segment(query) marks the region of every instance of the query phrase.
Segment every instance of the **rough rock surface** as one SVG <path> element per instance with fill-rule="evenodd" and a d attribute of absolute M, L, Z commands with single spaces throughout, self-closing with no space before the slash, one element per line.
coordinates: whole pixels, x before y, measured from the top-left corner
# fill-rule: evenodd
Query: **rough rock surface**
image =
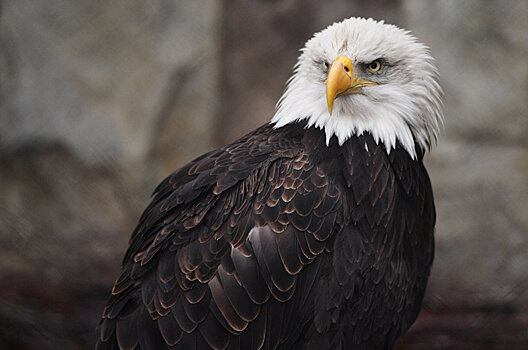
<path fill-rule="evenodd" d="M 17 0 L 0 2 L 0 256 L 0 348 L 74 349 L 92 347 L 95 327 L 124 253 L 129 236 L 156 183 L 171 170 L 212 147 L 213 123 L 216 102 L 219 2 L 214 0 L 182 1 L 82 1 L 56 0 L 41 2 Z"/>
<path fill-rule="evenodd" d="M 431 299 L 440 299 L 449 304 L 483 305 L 507 303 L 528 310 L 528 143 L 526 136 L 528 127 L 528 1 L 426 1 L 410 0 L 403 3 L 405 18 L 409 28 L 430 45 L 437 60 L 446 94 L 446 128 L 438 146 L 429 159 L 428 166 L 435 190 L 438 218 L 436 241 L 436 256 L 429 288 Z"/>

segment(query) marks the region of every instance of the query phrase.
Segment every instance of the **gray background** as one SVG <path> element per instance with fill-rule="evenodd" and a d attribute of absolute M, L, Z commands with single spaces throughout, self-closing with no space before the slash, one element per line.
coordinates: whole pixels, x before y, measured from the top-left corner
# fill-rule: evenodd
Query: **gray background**
<path fill-rule="evenodd" d="M 524 0 L 385 0 L 369 1 L 235 0 L 153 1 L 0 0 L 0 349 L 92 349 L 94 329 L 120 265 L 131 232 L 155 185 L 167 174 L 202 153 L 232 141 L 270 119 L 301 47 L 313 33 L 346 16 L 370 16 L 408 28 L 430 47 L 437 61 L 446 93 L 446 124 L 438 146 L 426 160 L 434 187 L 438 214 L 436 257 L 422 316 L 406 339 L 399 344 L 402 349 L 520 349 L 528 344 L 528 45 L 528 1 Z"/>

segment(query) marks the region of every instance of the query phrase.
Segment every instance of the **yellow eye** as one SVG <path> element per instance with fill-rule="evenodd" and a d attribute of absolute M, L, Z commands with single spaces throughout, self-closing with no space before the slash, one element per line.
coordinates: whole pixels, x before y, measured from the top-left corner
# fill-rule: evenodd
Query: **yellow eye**
<path fill-rule="evenodd" d="M 375 73 L 381 70 L 383 66 L 380 60 L 376 60 L 368 64 L 368 69 L 371 73 Z"/>
<path fill-rule="evenodd" d="M 323 64 L 323 70 L 324 72 L 328 71 L 329 67 L 330 66 L 328 62 L 324 61 Z"/>

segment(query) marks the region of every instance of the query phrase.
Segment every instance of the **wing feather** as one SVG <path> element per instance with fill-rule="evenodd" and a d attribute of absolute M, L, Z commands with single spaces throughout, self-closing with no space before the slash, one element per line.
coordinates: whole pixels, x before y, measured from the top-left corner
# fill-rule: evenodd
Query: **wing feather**
<path fill-rule="evenodd" d="M 368 144 L 371 154 L 364 150 L 364 139 L 348 150 L 350 157 L 325 152 L 336 152 L 320 137 L 300 136 L 304 128 L 295 125 L 279 130 L 266 126 L 224 148 L 205 154 L 172 174 L 157 187 L 152 201 L 142 216 L 132 236 L 121 274 L 116 282 L 100 323 L 98 349 L 166 349 L 274 349 L 280 345 L 291 348 L 298 337 L 307 337 L 310 330 L 316 333 L 329 331 L 340 319 L 345 301 L 360 300 L 360 306 L 349 324 L 359 324 L 370 312 L 381 313 L 380 308 L 373 305 L 374 290 L 382 283 L 402 287 L 411 276 L 406 265 L 387 266 L 379 256 L 391 255 L 401 243 L 401 236 L 410 233 L 414 244 L 432 252 L 432 243 L 424 242 L 415 232 L 433 230 L 415 217 L 416 212 L 427 215 L 431 212 L 431 203 L 419 204 L 411 214 L 402 214 L 395 199 L 400 189 L 408 195 L 428 198 L 427 185 L 420 189 L 408 185 L 409 179 L 395 175 L 399 170 L 390 168 L 390 161 L 375 143 Z M 389 291 L 380 297 L 394 310 L 401 310 L 406 304 Z M 336 159 L 326 163 L 313 157 L 311 150 L 320 142 L 325 148 L 321 158 Z M 369 324 L 354 329 L 362 338 L 368 331 Z M 384 246 L 372 246 L 372 242 L 381 237 Z M 416 256 L 416 263 L 431 263 Z M 338 158 L 345 166 L 336 166 Z M 312 344 L 325 344 L 319 340 Z"/>

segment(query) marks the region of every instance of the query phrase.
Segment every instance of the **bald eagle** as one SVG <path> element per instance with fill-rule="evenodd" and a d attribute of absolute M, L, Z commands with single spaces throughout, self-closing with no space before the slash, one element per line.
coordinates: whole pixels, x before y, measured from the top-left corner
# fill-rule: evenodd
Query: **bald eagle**
<path fill-rule="evenodd" d="M 203 155 L 168 176 L 156 189 L 131 238 L 120 275 L 115 283 L 98 327 L 98 349 L 391 349 L 397 338 L 409 329 L 419 313 L 433 258 L 435 212 L 431 185 L 422 160 L 436 140 L 442 120 L 442 94 L 433 60 L 426 47 L 407 31 L 372 19 L 351 18 L 332 25 L 312 37 L 305 45 L 271 122 L 251 132 L 234 143 Z"/>

